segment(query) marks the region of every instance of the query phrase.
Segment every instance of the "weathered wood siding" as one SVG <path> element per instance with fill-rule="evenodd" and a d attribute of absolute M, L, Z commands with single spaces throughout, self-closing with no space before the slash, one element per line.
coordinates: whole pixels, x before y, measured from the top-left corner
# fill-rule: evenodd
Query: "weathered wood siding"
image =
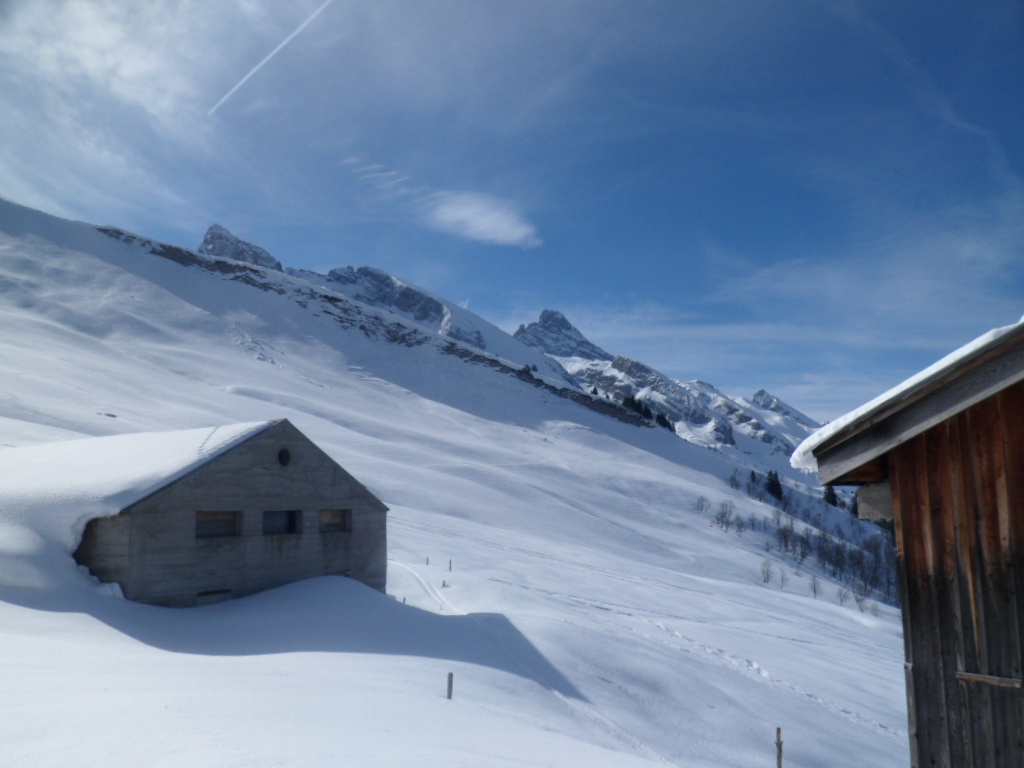
<path fill-rule="evenodd" d="M 330 574 L 345 574 L 383 591 L 386 583 L 386 507 L 355 479 L 288 422 L 280 422 L 129 507 L 119 515 L 90 521 L 75 557 L 103 581 L 119 583 L 128 599 L 168 606 L 189 606 L 249 594 L 308 577 Z M 197 512 L 202 512 L 238 512 L 238 535 L 197 538 Z M 295 533 L 263 534 L 263 512 L 298 511 L 298 529 Z M 320 511 L 327 509 L 351 510 L 351 531 L 320 531 Z M 279 458 L 282 448 L 289 452 L 285 464 Z"/>
<path fill-rule="evenodd" d="M 1021 768 L 1024 764 L 1024 692 L 1021 688 L 1024 623 L 1024 384 L 1020 382 L 984 400 L 893 449 L 888 456 L 904 594 L 904 623 L 912 763 L 915 768 Z"/>

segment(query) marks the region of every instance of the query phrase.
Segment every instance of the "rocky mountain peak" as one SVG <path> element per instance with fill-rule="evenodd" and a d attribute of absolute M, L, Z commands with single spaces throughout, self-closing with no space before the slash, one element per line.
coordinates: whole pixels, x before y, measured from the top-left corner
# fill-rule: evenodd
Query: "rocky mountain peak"
<path fill-rule="evenodd" d="M 198 249 L 198 253 L 227 258 L 282 272 L 282 264 L 266 250 L 253 244 L 240 239 L 219 224 L 213 224 L 208 229 L 201 244 Z"/>
<path fill-rule="evenodd" d="M 615 357 L 590 342 L 558 311 L 545 309 L 541 314 L 539 321 L 521 326 L 512 336 L 522 343 L 540 350 L 552 356 L 565 358 L 576 357 L 591 360 L 611 360 Z"/>
<path fill-rule="evenodd" d="M 819 424 L 805 415 L 788 405 L 777 397 L 772 395 L 762 388 L 757 390 L 751 399 L 751 403 L 756 406 L 779 414 L 811 428 L 818 428 Z"/>

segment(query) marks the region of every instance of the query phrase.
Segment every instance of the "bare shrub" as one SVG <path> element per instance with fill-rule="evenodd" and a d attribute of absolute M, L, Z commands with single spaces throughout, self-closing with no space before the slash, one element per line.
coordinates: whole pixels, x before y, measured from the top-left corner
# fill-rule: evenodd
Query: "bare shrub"
<path fill-rule="evenodd" d="M 811 592 L 815 599 L 817 598 L 821 590 L 821 584 L 816 574 L 812 574 L 810 579 L 809 586 Z"/>
<path fill-rule="evenodd" d="M 734 506 L 731 501 L 722 501 L 716 514 L 714 519 L 716 524 L 723 528 L 727 532 L 733 524 Z"/>

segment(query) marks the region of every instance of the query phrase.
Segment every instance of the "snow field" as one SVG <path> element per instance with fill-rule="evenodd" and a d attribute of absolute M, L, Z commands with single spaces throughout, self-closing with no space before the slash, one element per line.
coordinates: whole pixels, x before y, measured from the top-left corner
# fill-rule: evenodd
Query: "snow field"
<path fill-rule="evenodd" d="M 73 437 L 289 419 L 390 506 L 388 597 L 341 578 L 316 579 L 219 605 L 181 611 L 130 604 L 94 582 L 71 561 L 66 527 L 4 504 L 0 510 L 0 739 L 11 766 L 457 766 L 617 766 L 669 764 L 695 768 L 770 764 L 776 725 L 783 727 L 787 768 L 894 768 L 907 762 L 900 625 L 896 612 L 883 606 L 877 616 L 837 605 L 831 581 L 817 601 L 795 572 L 784 589 L 760 581 L 766 532 L 726 533 L 695 507 L 698 497 L 734 502 L 737 514 L 770 516 L 770 508 L 728 488 L 729 459 L 658 430 L 634 428 L 540 392 L 526 383 L 421 346 L 395 345 L 305 311 L 286 296 L 168 262 L 75 225 L 0 213 L 0 437 L 0 445 L 33 445 Z M 455 698 L 445 700 L 446 673 L 455 672 Z"/>

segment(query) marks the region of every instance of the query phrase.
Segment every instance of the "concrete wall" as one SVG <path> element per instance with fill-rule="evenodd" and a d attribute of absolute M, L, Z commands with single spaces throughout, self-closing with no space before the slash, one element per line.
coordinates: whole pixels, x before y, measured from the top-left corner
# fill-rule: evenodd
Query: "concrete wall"
<path fill-rule="evenodd" d="M 168 606 L 191 606 L 245 595 L 305 578 L 328 574 L 345 574 L 383 592 L 386 582 L 386 507 L 286 420 L 272 426 L 186 476 L 129 507 L 118 516 L 91 520 L 75 557 L 104 582 L 118 581 L 128 599 Z M 238 511 L 240 524 L 237 535 L 197 539 L 196 516 L 198 511 Z M 263 534 L 263 511 L 298 510 L 298 533 Z M 320 509 L 351 509 L 351 531 L 320 532 Z M 280 462 L 282 448 L 288 452 L 287 464 Z"/>
<path fill-rule="evenodd" d="M 892 520 L 894 515 L 891 483 L 887 481 L 869 484 L 858 487 L 857 496 L 858 518 L 866 520 Z"/>

